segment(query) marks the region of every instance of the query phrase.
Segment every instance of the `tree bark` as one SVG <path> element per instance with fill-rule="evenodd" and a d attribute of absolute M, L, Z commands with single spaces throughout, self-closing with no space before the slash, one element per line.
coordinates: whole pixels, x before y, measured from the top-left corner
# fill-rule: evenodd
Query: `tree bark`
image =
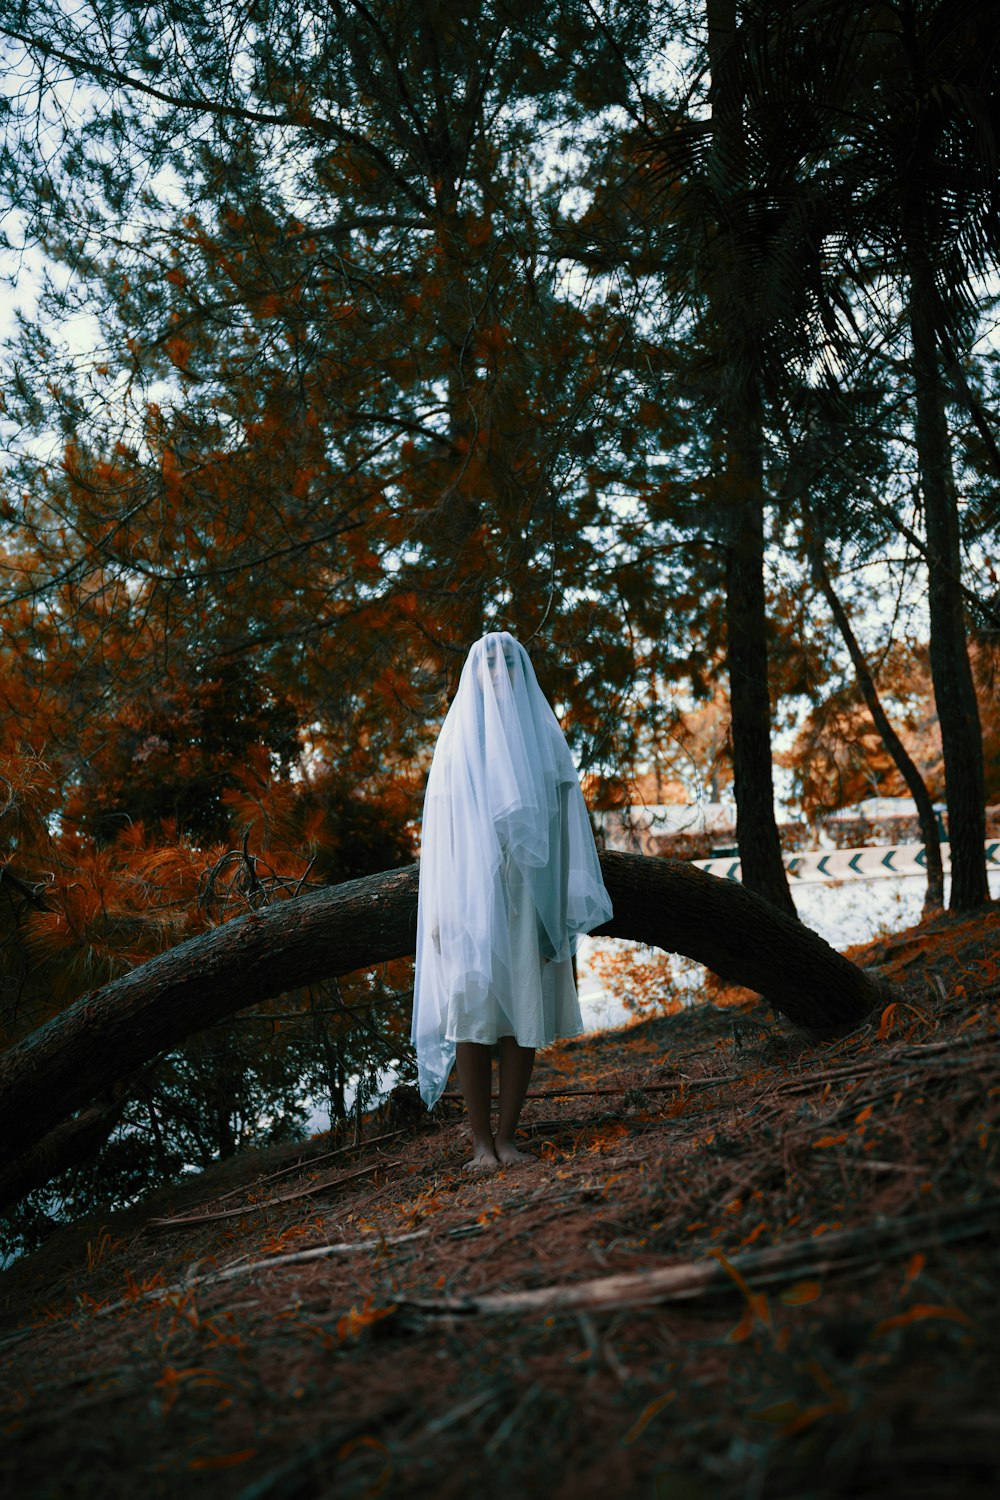
<path fill-rule="evenodd" d="M 759 405 L 754 400 L 752 410 L 730 420 L 727 435 L 727 504 L 729 524 L 726 554 L 727 577 L 726 588 L 727 659 L 732 730 L 732 754 L 737 833 L 743 885 L 793 918 L 797 915 L 788 885 L 774 812 L 766 601 L 763 576 L 764 555 L 763 482 Z"/>
<path fill-rule="evenodd" d="M 726 438 L 722 498 L 725 517 L 727 665 L 729 677 L 734 788 L 743 885 L 795 918 L 775 818 L 771 739 L 771 705 L 768 678 L 768 627 L 764 581 L 764 513 L 763 412 L 755 331 L 747 327 L 748 309 L 732 287 L 751 287 L 754 275 L 747 263 L 743 231 L 746 211 L 743 79 L 741 75 L 736 0 L 706 0 L 712 139 L 708 176 L 718 207 L 718 222 L 708 279 L 710 311 L 721 364 L 718 415 Z"/>
<path fill-rule="evenodd" d="M 951 909 L 971 910 L 990 900 L 985 857 L 985 785 L 981 726 L 968 651 L 960 581 L 962 572 L 959 523 L 944 394 L 934 320 L 937 301 L 931 266 L 919 252 L 910 257 L 910 316 L 916 389 L 915 433 L 926 526 L 930 622 L 930 661 L 943 750 L 951 859 Z"/>
<path fill-rule="evenodd" d="M 308 894 L 229 922 L 166 952 L 80 1001 L 0 1056 L 0 1136 L 8 1160 L 29 1151 L 53 1126 L 150 1060 L 226 1016 L 294 989 L 413 953 L 415 946 L 418 870 L 414 867 L 385 872 Z M 801 1026 L 827 1032 L 859 1021 L 892 995 L 886 985 L 838 954 L 816 934 L 737 883 L 719 879 L 682 862 L 607 852 L 600 861 L 617 916 L 601 932 L 681 953 L 705 964 L 723 978 L 763 992 L 773 1007 Z"/>
<path fill-rule="evenodd" d="M 857 681 L 878 733 L 914 799 L 926 852 L 927 888 L 923 910 L 925 915 L 942 908 L 944 896 L 941 844 L 935 810 L 924 780 L 885 713 L 873 678 L 846 611 L 832 584 L 823 555 L 821 541 L 817 540 L 811 551 L 814 576 L 829 606 L 852 661 Z"/>

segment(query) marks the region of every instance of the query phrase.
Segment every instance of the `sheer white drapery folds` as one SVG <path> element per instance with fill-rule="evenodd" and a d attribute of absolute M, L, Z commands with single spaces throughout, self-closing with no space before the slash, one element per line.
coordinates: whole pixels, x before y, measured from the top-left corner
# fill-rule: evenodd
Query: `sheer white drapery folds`
<path fill-rule="evenodd" d="M 417 1052 L 421 1095 L 431 1108 L 443 1092 L 456 1052 L 452 1027 L 457 1003 L 466 1014 L 480 1006 L 498 1006 L 502 1034 L 517 1034 L 517 1019 L 502 1024 L 517 962 L 511 947 L 512 889 L 523 906 L 526 894 L 534 910 L 540 960 L 566 961 L 575 953 L 579 937 L 610 919 L 612 911 L 571 753 L 554 714 L 538 684 L 527 652 L 508 632 L 490 633 L 472 646 L 436 746 L 425 795 L 422 832 L 412 1037 Z M 521 1044 L 537 1045 L 533 1036 Z"/>

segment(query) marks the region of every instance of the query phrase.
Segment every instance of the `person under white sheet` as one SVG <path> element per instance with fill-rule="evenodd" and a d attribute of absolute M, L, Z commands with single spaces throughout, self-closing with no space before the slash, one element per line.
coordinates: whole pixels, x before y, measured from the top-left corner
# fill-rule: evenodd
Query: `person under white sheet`
<path fill-rule="evenodd" d="M 430 1109 L 438 1101 L 455 1062 L 474 1137 L 471 1168 L 483 1170 L 526 1159 L 513 1140 L 537 1048 L 583 1030 L 571 961 L 580 937 L 610 919 L 612 911 L 571 753 L 557 721 L 536 680 L 527 651 L 507 632 L 494 632 L 473 644 L 436 745 L 425 795 L 421 851 L 412 1039 L 416 1049 L 421 1096 Z M 500 1077 L 499 1119 L 495 1135 L 491 1125 L 491 1048 L 499 1043 Z"/>

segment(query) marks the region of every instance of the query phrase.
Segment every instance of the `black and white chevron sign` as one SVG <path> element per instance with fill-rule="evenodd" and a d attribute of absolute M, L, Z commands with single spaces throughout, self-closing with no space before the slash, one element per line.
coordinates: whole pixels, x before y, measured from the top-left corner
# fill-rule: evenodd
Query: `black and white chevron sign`
<path fill-rule="evenodd" d="M 914 876 L 926 873 L 926 852 L 924 844 L 906 844 L 894 846 L 873 846 L 854 849 L 816 850 L 785 855 L 784 864 L 791 882 L 800 884 L 866 881 L 894 877 Z M 738 881 L 741 877 L 741 860 L 735 856 L 719 856 L 706 860 L 692 861 L 697 867 L 717 876 Z M 1000 868 L 1000 841 L 987 841 L 985 848 L 988 868 Z M 942 846 L 942 860 L 945 873 L 950 870 L 950 846 L 946 841 Z"/>

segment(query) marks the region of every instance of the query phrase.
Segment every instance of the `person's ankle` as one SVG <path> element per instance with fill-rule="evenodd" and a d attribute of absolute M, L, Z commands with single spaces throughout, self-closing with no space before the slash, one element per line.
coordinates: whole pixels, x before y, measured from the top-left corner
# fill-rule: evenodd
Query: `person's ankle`
<path fill-rule="evenodd" d="M 496 1154 L 498 1161 L 502 1164 L 514 1164 L 520 1162 L 537 1160 L 531 1152 L 526 1152 L 516 1143 L 515 1134 L 511 1133 L 509 1137 L 496 1136 Z"/>

